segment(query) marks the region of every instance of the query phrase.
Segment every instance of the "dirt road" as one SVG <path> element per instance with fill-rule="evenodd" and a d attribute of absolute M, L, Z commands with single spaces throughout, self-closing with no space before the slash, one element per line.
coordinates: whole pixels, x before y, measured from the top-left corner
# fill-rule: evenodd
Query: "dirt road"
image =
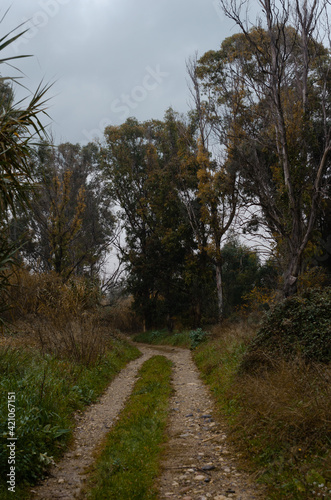
<path fill-rule="evenodd" d="M 51 469 L 50 476 L 40 486 L 32 488 L 33 496 L 36 500 L 57 499 L 71 500 L 80 497 L 81 490 L 86 480 L 86 469 L 94 460 L 93 452 L 100 444 L 113 425 L 131 392 L 136 380 L 137 372 L 145 361 L 155 354 L 161 354 L 169 358 L 174 363 L 173 374 L 174 394 L 170 402 L 170 420 L 168 429 L 169 439 L 166 446 L 166 451 L 162 465 L 162 474 L 158 481 L 159 495 L 160 500 L 166 499 L 205 500 L 209 499 L 220 500 L 227 498 L 247 500 L 264 498 L 263 494 L 249 479 L 246 475 L 238 471 L 236 464 L 238 458 L 228 445 L 225 426 L 214 418 L 213 402 L 208 390 L 199 377 L 199 373 L 192 360 L 190 350 L 161 346 L 137 345 L 143 354 L 140 358 L 129 363 L 111 384 L 101 398 L 99 402 L 89 407 L 85 413 L 78 419 L 72 447 L 58 464 Z"/>

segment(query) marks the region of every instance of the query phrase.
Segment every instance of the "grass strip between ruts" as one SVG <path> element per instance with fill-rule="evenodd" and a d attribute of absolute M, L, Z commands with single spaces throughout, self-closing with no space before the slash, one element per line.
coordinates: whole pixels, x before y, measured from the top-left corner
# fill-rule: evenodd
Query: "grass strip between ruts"
<path fill-rule="evenodd" d="M 87 493 L 87 498 L 98 500 L 104 499 L 129 500 L 149 500 L 157 498 L 157 491 L 155 485 L 155 481 L 159 473 L 160 461 L 162 449 L 161 444 L 165 442 L 165 429 L 167 421 L 169 398 L 172 390 L 171 381 L 172 363 L 163 356 L 152 356 L 142 367 L 139 372 L 139 376 L 129 400 L 113 430 L 107 436 L 104 448 L 94 465 Z"/>

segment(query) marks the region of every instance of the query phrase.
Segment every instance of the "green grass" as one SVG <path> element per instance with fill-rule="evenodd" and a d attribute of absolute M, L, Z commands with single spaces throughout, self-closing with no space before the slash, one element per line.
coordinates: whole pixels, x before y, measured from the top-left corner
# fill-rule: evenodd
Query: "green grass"
<path fill-rule="evenodd" d="M 50 463 L 61 455 L 70 441 L 75 423 L 73 416 L 75 410 L 83 410 L 85 406 L 95 401 L 115 376 L 128 361 L 139 356 L 139 351 L 123 342 L 114 339 L 111 346 L 98 363 L 88 368 L 72 361 L 60 360 L 48 354 L 42 355 L 37 349 L 15 348 L 0 348 L 0 430 L 2 438 L 0 446 L 0 498 L 26 498 L 28 485 L 34 483 L 42 476 Z M 17 491 L 13 493 L 8 491 L 6 482 L 9 464 L 7 443 L 8 433 L 8 392 L 15 393 L 15 415 L 16 459 L 15 466 Z"/>
<path fill-rule="evenodd" d="M 214 393 L 219 408 L 229 423 L 231 440 L 244 457 L 246 466 L 259 477 L 259 481 L 268 487 L 268 498 L 275 500 L 290 498 L 294 500 L 316 498 L 330 498 L 330 468 L 328 462 L 328 454 L 330 447 L 330 437 L 327 430 L 330 419 L 330 389 L 328 382 L 330 371 L 325 365 L 307 365 L 299 360 L 292 362 L 281 360 L 270 369 L 257 374 L 242 373 L 241 364 L 248 345 L 249 339 L 244 331 L 221 331 L 219 338 L 201 345 L 193 353 L 194 359 L 204 378 Z"/>
<path fill-rule="evenodd" d="M 179 332 L 172 333 L 167 330 L 156 330 L 150 331 L 140 333 L 134 336 L 133 340 L 136 342 L 158 345 L 168 345 L 184 347 L 189 347 L 190 345 L 189 331 Z"/>
<path fill-rule="evenodd" d="M 240 407 L 236 397 L 232 394 L 231 398 L 227 397 L 229 389 L 231 388 L 237 373 L 239 364 L 245 351 L 245 345 L 241 340 L 237 340 L 232 343 L 227 344 L 217 339 L 206 343 L 196 349 L 193 355 L 196 363 L 217 399 L 222 411 L 231 419 L 239 412 Z"/>
<path fill-rule="evenodd" d="M 89 499 L 100 500 L 104 499 L 111 500 L 156 500 L 157 494 L 154 483 L 159 473 L 159 465 L 162 448 L 161 444 L 165 441 L 165 428 L 167 420 L 168 403 L 171 392 L 171 362 L 162 356 L 155 356 L 145 362 L 139 373 L 139 377 L 132 394 L 116 425 L 107 437 L 105 447 L 95 465 L 87 495 Z"/>

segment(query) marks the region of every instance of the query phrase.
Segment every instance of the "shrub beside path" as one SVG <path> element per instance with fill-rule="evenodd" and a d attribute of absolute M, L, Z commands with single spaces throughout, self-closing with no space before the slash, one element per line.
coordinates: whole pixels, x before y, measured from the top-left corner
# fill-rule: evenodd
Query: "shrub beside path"
<path fill-rule="evenodd" d="M 48 478 L 40 486 L 32 488 L 33 498 L 38 499 L 68 499 L 81 498 L 81 491 L 87 478 L 87 468 L 94 462 L 94 453 L 117 418 L 132 390 L 138 370 L 146 360 L 157 354 L 165 355 L 174 363 L 173 378 L 174 393 L 170 402 L 170 416 L 168 430 L 169 439 L 165 447 L 162 464 L 162 474 L 158 480 L 159 498 L 164 499 L 206 500 L 210 498 L 214 500 L 222 500 L 226 498 L 249 500 L 265 498 L 261 489 L 256 486 L 245 473 L 238 471 L 236 463 L 238 459 L 228 445 L 225 427 L 216 418 L 212 400 L 207 388 L 201 380 L 197 369 L 194 364 L 189 350 L 165 346 L 157 346 L 137 345 L 143 354 L 140 358 L 129 363 L 111 384 L 98 403 L 91 406 L 83 415 L 78 418 L 72 446 L 57 465 L 53 467 Z"/>

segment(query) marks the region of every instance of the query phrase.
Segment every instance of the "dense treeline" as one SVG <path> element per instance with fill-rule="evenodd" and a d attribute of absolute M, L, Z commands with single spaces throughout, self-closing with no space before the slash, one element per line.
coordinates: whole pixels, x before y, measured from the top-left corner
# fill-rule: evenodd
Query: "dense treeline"
<path fill-rule="evenodd" d="M 194 105 L 186 116 L 169 109 L 162 120 L 151 120 L 141 123 L 132 117 L 121 125 L 106 127 L 102 144 L 82 145 L 66 143 L 54 147 L 46 137 L 38 115 L 44 113 L 46 88 L 39 88 L 25 109 L 16 108 L 11 82 L 3 78 L 0 86 L 1 130 L 0 182 L 1 236 L 0 261 L 0 291 L 3 311 L 11 305 L 9 295 L 12 265 L 24 266 L 28 273 L 55 273 L 66 283 L 80 277 L 100 287 L 105 263 L 112 244 L 118 249 L 118 259 L 125 273 L 121 288 L 133 297 L 133 306 L 147 328 L 166 325 L 170 330 L 181 325 L 199 326 L 203 323 L 219 321 L 253 302 L 267 303 L 277 290 L 285 297 L 295 294 L 299 288 L 314 284 L 314 274 L 320 284 L 327 283 L 330 269 L 330 94 L 331 88 L 329 47 L 324 44 L 322 20 L 326 2 L 289 6 L 285 1 L 279 10 L 269 2 L 263 3 L 263 17 L 256 26 L 248 27 L 242 20 L 235 2 L 222 1 L 224 12 L 238 25 L 240 32 L 224 40 L 219 48 L 187 63 Z M 270 258 L 262 263 L 257 252 L 243 244 L 242 233 L 253 235 L 259 231 L 269 242 Z M 32 130 L 41 137 L 37 146 L 32 140 Z M 11 43 L 9 37 L 0 49 Z"/>

